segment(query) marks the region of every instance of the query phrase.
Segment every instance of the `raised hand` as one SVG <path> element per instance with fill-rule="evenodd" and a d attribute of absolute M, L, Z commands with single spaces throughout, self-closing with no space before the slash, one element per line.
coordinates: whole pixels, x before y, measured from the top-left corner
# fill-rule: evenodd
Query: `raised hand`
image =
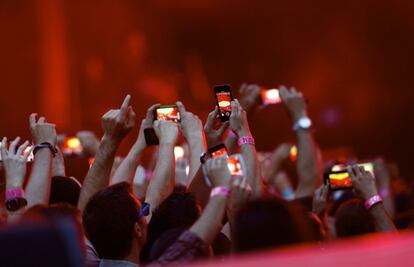
<path fill-rule="evenodd" d="M 99 141 L 95 134 L 93 132 L 89 131 L 80 131 L 76 134 L 79 139 L 81 143 L 81 145 L 83 149 L 83 153 L 87 155 L 88 156 L 94 157 L 98 149 L 99 145 Z"/>
<path fill-rule="evenodd" d="M 55 126 L 55 124 L 47 123 L 44 117 L 40 117 L 37 121 L 36 119 L 38 114 L 32 113 L 29 117 L 29 121 L 30 129 L 33 139 L 34 144 L 37 145 L 43 143 L 49 143 L 54 146 L 56 145 L 57 140 L 57 136 Z"/>
<path fill-rule="evenodd" d="M 235 100 L 231 102 L 232 112 L 231 111 L 230 122 L 230 126 L 233 131 L 240 137 L 248 135 L 250 135 L 250 131 L 246 113 L 241 106 L 238 100 L 236 98 Z"/>
<path fill-rule="evenodd" d="M 147 110 L 146 117 L 142 120 L 138 137 L 136 144 L 140 146 L 141 147 L 146 147 L 147 145 L 145 139 L 144 131 L 145 129 L 153 127 L 154 120 L 156 119 L 155 116 L 155 110 L 161 105 L 159 104 L 154 104 Z"/>
<path fill-rule="evenodd" d="M 249 112 L 253 109 L 260 104 L 260 98 L 261 88 L 259 85 L 255 84 L 249 84 L 243 83 L 245 84 L 242 84 L 239 90 L 240 98 L 240 104 L 245 111 Z"/>
<path fill-rule="evenodd" d="M 365 200 L 366 200 L 378 194 L 376 186 L 375 178 L 374 177 L 370 172 L 366 171 L 363 167 L 359 167 L 358 165 L 353 165 L 349 167 L 348 166 L 348 171 L 351 177 L 353 186 L 358 196 Z"/>
<path fill-rule="evenodd" d="M 185 106 L 181 103 L 183 102 L 178 101 L 176 104 L 179 110 L 181 118 L 181 122 L 180 124 L 182 133 L 187 140 L 191 140 L 194 136 L 195 137 L 199 138 L 202 133 L 203 129 L 201 120 L 197 116 L 190 112 L 186 111 Z"/>
<path fill-rule="evenodd" d="M 297 91 L 294 87 L 289 88 L 288 90 L 285 86 L 281 86 L 280 89 L 280 96 L 282 99 L 282 101 L 287 109 L 290 115 L 295 122 L 302 117 L 306 116 L 307 115 L 306 110 L 306 102 L 304 97 L 302 93 Z"/>
<path fill-rule="evenodd" d="M 23 144 L 18 147 L 17 146 L 21 138 L 17 137 L 11 144 L 7 150 L 7 139 L 8 138 L 4 137 L 1 144 L 1 154 L 3 163 L 3 167 L 5 170 L 5 174 L 6 178 L 7 188 L 19 188 L 23 187 L 24 181 L 26 174 L 26 163 L 29 156 L 33 149 L 33 148 L 26 150 L 29 144 L 29 141 L 25 141 Z"/>
<path fill-rule="evenodd" d="M 102 125 L 104 132 L 104 136 L 109 138 L 115 141 L 119 142 L 134 128 L 136 115 L 132 108 L 129 104 L 131 97 L 130 95 L 127 95 L 124 100 L 120 108 L 121 109 L 112 110 L 108 111 L 102 118 Z"/>
<path fill-rule="evenodd" d="M 166 144 L 173 145 L 177 142 L 178 136 L 178 128 L 177 124 L 174 123 L 169 121 L 160 121 L 156 120 L 154 123 L 154 129 L 156 134 L 159 139 L 159 140 L 160 145 Z"/>
<path fill-rule="evenodd" d="M 219 113 L 216 105 L 214 111 L 210 112 L 207 118 L 206 122 L 204 126 L 204 130 L 208 147 L 210 147 L 214 146 L 223 142 L 222 137 L 224 133 L 230 124 L 229 120 L 225 122 L 220 125 L 221 121 L 218 117 Z"/>
<path fill-rule="evenodd" d="M 231 196 L 228 208 L 234 211 L 236 211 L 242 207 L 250 198 L 252 194 L 252 190 L 251 186 L 247 183 L 247 178 L 245 177 L 235 177 L 232 184 L 232 196 Z"/>
<path fill-rule="evenodd" d="M 215 158 L 210 159 L 205 163 L 207 176 L 213 185 L 215 187 L 219 186 L 223 186 L 230 187 L 231 185 L 231 175 L 228 168 L 227 162 L 227 158 L 225 157 L 219 157 Z"/>

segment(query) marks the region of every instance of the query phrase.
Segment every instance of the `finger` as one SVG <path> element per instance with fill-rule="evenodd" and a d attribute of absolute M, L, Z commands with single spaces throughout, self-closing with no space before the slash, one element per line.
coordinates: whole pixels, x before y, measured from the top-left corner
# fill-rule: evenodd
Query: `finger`
<path fill-rule="evenodd" d="M 16 151 L 16 147 L 19 141 L 20 141 L 20 137 L 16 137 L 12 142 L 9 147 L 9 154 L 13 154 L 14 155 Z"/>
<path fill-rule="evenodd" d="M 124 118 L 127 112 L 129 106 L 130 98 L 131 100 L 131 95 L 128 94 L 125 98 L 120 108 L 120 113 L 121 117 L 123 117 Z"/>
<path fill-rule="evenodd" d="M 240 95 L 244 95 L 246 91 L 247 85 L 246 83 L 243 83 L 240 88 L 239 91 Z"/>
<path fill-rule="evenodd" d="M 322 196 L 325 200 L 326 199 L 329 191 L 329 187 L 328 185 L 324 185 L 322 188 L 321 193 L 321 198 Z"/>
<path fill-rule="evenodd" d="M 286 99 L 286 98 L 288 94 L 287 88 L 283 85 L 282 84 L 279 88 L 279 92 L 280 96 L 282 99 Z"/>
<path fill-rule="evenodd" d="M 43 116 L 39 118 L 38 123 L 45 123 L 46 122 L 45 117 L 43 117 Z"/>
<path fill-rule="evenodd" d="M 185 107 L 182 102 L 178 101 L 177 100 L 176 104 L 181 115 L 183 115 L 187 112 L 186 111 Z"/>
<path fill-rule="evenodd" d="M 30 113 L 29 120 L 29 124 L 31 128 L 34 128 L 36 124 L 37 113 L 36 115 L 36 113 L 32 113 L 31 115 Z"/>
<path fill-rule="evenodd" d="M 27 150 L 23 156 L 22 160 L 26 162 L 28 158 L 33 151 L 34 150 L 34 146 L 31 146 L 30 149 Z"/>
<path fill-rule="evenodd" d="M 242 178 L 243 177 L 236 177 L 233 182 L 233 186 L 235 187 L 239 187 L 239 185 L 240 185 L 242 181 L 241 182 Z"/>
<path fill-rule="evenodd" d="M 7 138 L 5 137 L 3 137 L 1 144 L 1 154 L 3 161 L 7 156 Z"/>
<path fill-rule="evenodd" d="M 214 124 L 217 114 L 217 108 L 215 108 L 212 112 L 211 111 L 207 117 L 207 119 L 204 127 L 206 131 L 207 130 L 212 130 L 214 128 Z"/>
<path fill-rule="evenodd" d="M 159 106 L 160 108 L 160 104 L 158 103 L 151 106 L 151 107 L 147 109 L 146 119 L 148 119 L 152 121 L 154 121 L 155 120 L 154 115 L 155 111 Z"/>
<path fill-rule="evenodd" d="M 26 148 L 29 144 L 29 141 L 26 140 L 18 149 L 16 153 L 16 155 L 17 155 L 21 156 Z"/>

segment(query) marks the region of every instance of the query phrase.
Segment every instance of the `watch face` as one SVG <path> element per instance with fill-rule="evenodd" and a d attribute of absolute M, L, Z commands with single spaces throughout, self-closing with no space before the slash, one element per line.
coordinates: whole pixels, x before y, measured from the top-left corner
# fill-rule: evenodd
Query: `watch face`
<path fill-rule="evenodd" d="M 27 200 L 23 198 L 14 198 L 6 201 L 6 209 L 9 211 L 16 211 L 23 207 L 27 205 Z"/>
<path fill-rule="evenodd" d="M 298 123 L 301 128 L 303 129 L 307 129 L 311 127 L 312 123 L 310 119 L 306 117 L 302 118 L 301 118 Z"/>

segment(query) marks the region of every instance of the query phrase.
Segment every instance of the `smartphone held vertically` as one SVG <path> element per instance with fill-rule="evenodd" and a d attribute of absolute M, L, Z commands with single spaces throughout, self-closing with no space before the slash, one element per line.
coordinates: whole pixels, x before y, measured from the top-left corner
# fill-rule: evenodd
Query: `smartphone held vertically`
<path fill-rule="evenodd" d="M 233 101 L 233 96 L 231 91 L 231 87 L 228 85 L 216 85 L 218 86 L 214 86 L 214 90 L 215 94 L 216 104 L 219 110 L 219 116 L 221 121 L 224 122 L 229 120 L 230 119 L 231 111 L 231 101 Z"/>

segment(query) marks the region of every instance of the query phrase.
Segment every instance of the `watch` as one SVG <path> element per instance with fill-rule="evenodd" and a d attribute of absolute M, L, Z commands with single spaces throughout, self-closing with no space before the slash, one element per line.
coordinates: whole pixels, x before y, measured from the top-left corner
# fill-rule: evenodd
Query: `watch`
<path fill-rule="evenodd" d="M 293 129 L 294 131 L 303 130 L 309 130 L 312 126 L 312 122 L 310 118 L 305 116 L 303 117 L 302 117 L 294 124 Z"/>
<path fill-rule="evenodd" d="M 54 157 L 55 157 L 58 151 L 57 150 L 53 145 L 47 142 L 46 142 L 36 145 L 33 151 L 34 156 L 40 149 L 47 148 L 50 150 L 53 156 Z"/>
<path fill-rule="evenodd" d="M 18 210 L 26 206 L 27 206 L 27 201 L 25 198 L 21 197 L 15 197 L 17 198 L 13 198 L 6 200 L 5 205 L 7 210 L 11 212 L 17 211 Z"/>

